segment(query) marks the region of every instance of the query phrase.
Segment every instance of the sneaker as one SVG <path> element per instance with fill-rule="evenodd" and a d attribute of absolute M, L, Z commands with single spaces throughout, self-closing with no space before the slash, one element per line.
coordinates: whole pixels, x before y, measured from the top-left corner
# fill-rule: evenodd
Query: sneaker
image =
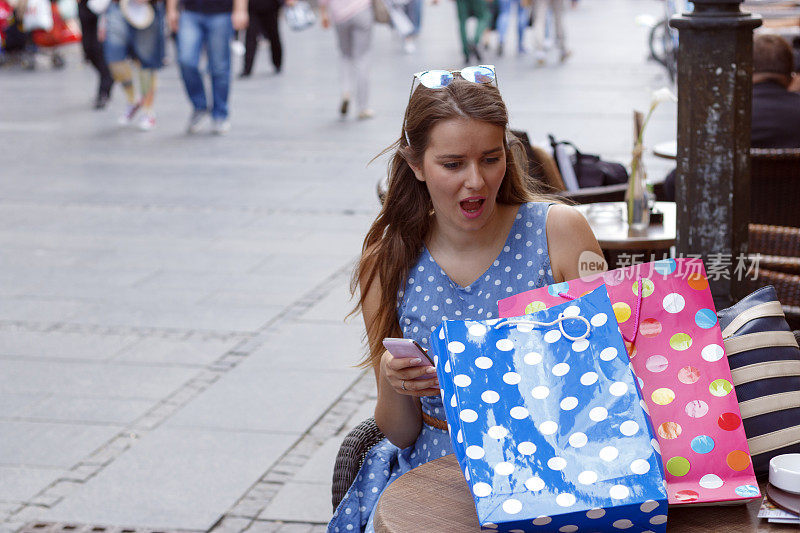
<path fill-rule="evenodd" d="M 231 125 L 229 119 L 213 119 L 212 128 L 212 132 L 217 135 L 223 135 L 227 134 L 230 130 Z"/>
<path fill-rule="evenodd" d="M 565 49 L 560 52 L 560 62 L 563 63 L 570 57 L 571 57 L 572 53 L 570 50 Z"/>
<path fill-rule="evenodd" d="M 204 110 L 199 110 L 195 109 L 190 116 L 187 126 L 186 130 L 187 134 L 195 134 L 199 132 L 205 119 L 208 115 L 208 111 Z"/>
<path fill-rule="evenodd" d="M 545 65 L 546 63 L 546 55 L 542 50 L 538 50 L 535 54 L 535 64 L 540 67 Z"/>
<path fill-rule="evenodd" d="M 358 120 L 365 120 L 373 118 L 375 115 L 374 111 L 370 109 L 365 109 L 358 113 Z"/>
<path fill-rule="evenodd" d="M 405 53 L 408 54 L 413 54 L 416 50 L 416 45 L 413 38 L 409 37 L 407 37 L 404 41 L 403 48 Z"/>
<path fill-rule="evenodd" d="M 132 122 L 134 117 L 140 108 L 139 102 L 134 104 L 128 104 L 125 111 L 118 119 L 118 123 L 121 125 L 130 125 Z"/>
<path fill-rule="evenodd" d="M 155 128 L 156 122 L 155 115 L 151 113 L 147 113 L 141 117 L 138 123 L 138 128 L 142 131 L 149 131 Z"/>

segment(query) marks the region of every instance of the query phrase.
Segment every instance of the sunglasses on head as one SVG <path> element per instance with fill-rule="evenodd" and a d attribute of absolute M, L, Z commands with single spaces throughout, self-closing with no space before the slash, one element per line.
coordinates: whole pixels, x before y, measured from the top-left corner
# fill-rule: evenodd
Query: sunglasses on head
<path fill-rule="evenodd" d="M 440 89 L 448 86 L 458 76 L 466 81 L 478 84 L 489 84 L 494 82 L 497 87 L 497 82 L 496 71 L 494 65 L 479 65 L 475 66 L 469 66 L 459 70 L 429 70 L 416 73 L 413 76 L 411 89 L 409 95 L 409 102 L 413 93 L 417 79 L 422 86 L 431 89 Z M 404 125 L 403 130 L 407 144 L 410 146 L 410 141 Z"/>

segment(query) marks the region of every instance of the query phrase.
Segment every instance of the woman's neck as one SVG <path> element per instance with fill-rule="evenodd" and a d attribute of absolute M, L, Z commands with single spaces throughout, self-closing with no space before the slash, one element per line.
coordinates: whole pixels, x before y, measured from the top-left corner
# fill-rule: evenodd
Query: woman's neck
<path fill-rule="evenodd" d="M 515 205 L 507 205 L 498 203 L 494 212 L 482 229 L 472 232 L 464 231 L 454 227 L 441 224 L 434 218 L 433 226 L 427 244 L 429 250 L 435 250 L 447 254 L 453 252 L 466 253 L 500 247 L 505 241 L 519 207 Z"/>

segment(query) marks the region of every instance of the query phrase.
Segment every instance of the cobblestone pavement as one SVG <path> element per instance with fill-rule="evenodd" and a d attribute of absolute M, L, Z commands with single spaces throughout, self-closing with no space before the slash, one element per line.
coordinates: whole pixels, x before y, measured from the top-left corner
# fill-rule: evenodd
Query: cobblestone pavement
<path fill-rule="evenodd" d="M 365 232 L 377 209 L 375 186 L 386 161 L 368 162 L 397 137 L 413 71 L 459 64 L 454 3 L 427 4 L 418 51 L 406 55 L 386 27 L 375 28 L 372 72 L 373 121 L 339 120 L 334 34 L 315 28 L 299 33 L 284 31 L 285 63 L 281 76 L 271 75 L 263 47 L 252 79 L 233 81 L 231 133 L 223 137 L 182 134 L 189 109 L 174 63 L 161 71 L 156 104 L 158 127 L 147 134 L 115 124 L 123 103 L 120 89 L 106 112 L 89 111 L 96 79 L 74 46 L 64 51 L 68 66 L 56 72 L 41 59 L 36 72 L 0 68 L 0 145 L 4 150 L 0 181 L 0 533 L 124 533 L 176 531 L 321 532 L 330 516 L 330 472 L 338 445 L 349 430 L 370 414 L 375 400 L 372 374 L 353 367 L 362 351 L 360 317 L 346 321 L 350 275 Z M 636 14 L 661 12 L 658 0 L 583 0 L 567 19 L 573 56 L 567 64 L 534 68 L 531 55 L 484 55 L 498 67 L 499 84 L 511 112 L 512 124 L 542 142 L 549 132 L 607 158 L 625 160 L 631 146 L 631 110 L 647 108 L 651 91 L 667 82 L 658 66 L 646 62 L 645 29 L 635 24 Z M 651 144 L 675 137 L 675 107 L 662 106 L 648 129 Z M 652 176 L 664 175 L 671 164 L 651 157 L 645 161 Z"/>

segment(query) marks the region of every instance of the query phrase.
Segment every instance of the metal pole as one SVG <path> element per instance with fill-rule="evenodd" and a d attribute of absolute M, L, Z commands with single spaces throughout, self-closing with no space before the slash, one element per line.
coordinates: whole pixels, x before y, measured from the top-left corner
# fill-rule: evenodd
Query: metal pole
<path fill-rule="evenodd" d="M 677 253 L 684 256 L 700 255 L 705 263 L 715 304 L 718 309 L 729 305 L 745 294 L 745 283 L 736 280 L 734 269 L 737 260 L 747 254 L 750 211 L 750 162 L 749 158 L 752 90 L 752 48 L 753 30 L 761 24 L 761 19 L 740 11 L 741 0 L 694 0 L 694 12 L 674 17 L 669 24 L 679 31 L 678 72 L 678 141 L 676 187 L 677 217 Z M 727 260 L 727 270 L 713 267 Z M 723 271 L 723 276 L 711 275 L 711 270 Z"/>

